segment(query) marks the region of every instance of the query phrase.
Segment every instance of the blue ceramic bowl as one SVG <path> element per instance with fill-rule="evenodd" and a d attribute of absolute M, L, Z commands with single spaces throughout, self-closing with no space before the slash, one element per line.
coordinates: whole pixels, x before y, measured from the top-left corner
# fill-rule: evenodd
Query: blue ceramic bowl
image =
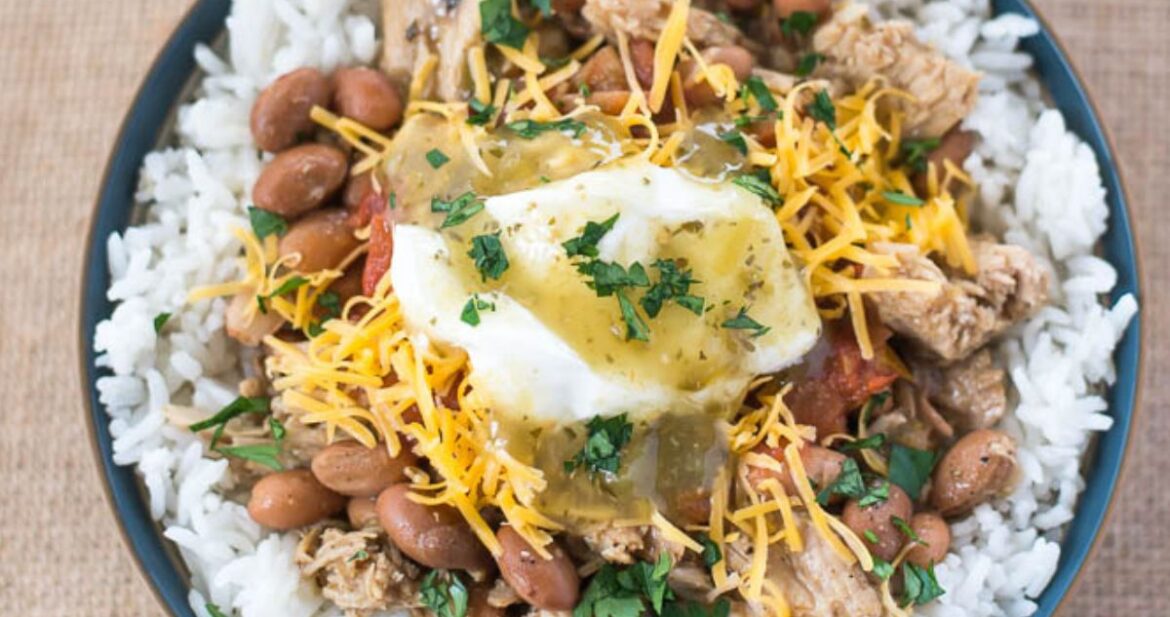
<path fill-rule="evenodd" d="M 132 469 L 113 464 L 108 418 L 99 402 L 94 380 L 101 374 L 95 367 L 92 343 L 97 323 L 109 316 L 114 308 L 105 296 L 110 281 L 105 239 L 113 232 L 124 230 L 131 220 L 139 167 L 146 154 L 158 145 L 170 115 L 196 68 L 192 52 L 197 43 L 210 43 L 222 33 L 231 0 L 199 0 L 184 19 L 154 63 L 128 113 L 112 151 L 89 234 L 81 302 L 80 337 L 83 385 L 95 455 L 102 471 L 108 497 L 123 534 L 143 574 L 160 601 L 174 615 L 194 617 L 187 601 L 188 579 L 181 561 L 150 516 L 140 485 Z M 1113 429 L 1102 435 L 1086 471 L 1087 488 L 1065 539 L 1057 573 L 1039 600 L 1039 617 L 1053 615 L 1078 576 L 1101 531 L 1117 487 L 1138 402 L 1142 329 L 1140 321 L 1131 326 L 1115 352 L 1118 380 L 1108 393 L 1109 411 L 1114 419 Z M 1107 133 L 1080 79 L 1052 30 L 1042 21 L 1042 33 L 1025 40 L 1022 47 L 1036 59 L 1036 69 L 1071 130 L 1079 135 L 1096 151 L 1111 209 L 1110 227 L 1104 238 L 1104 255 L 1120 274 L 1113 300 L 1127 293 L 1138 294 L 1140 278 L 1125 189 Z M 1026 0 L 994 0 L 997 13 L 1011 12 L 1040 19 Z"/>

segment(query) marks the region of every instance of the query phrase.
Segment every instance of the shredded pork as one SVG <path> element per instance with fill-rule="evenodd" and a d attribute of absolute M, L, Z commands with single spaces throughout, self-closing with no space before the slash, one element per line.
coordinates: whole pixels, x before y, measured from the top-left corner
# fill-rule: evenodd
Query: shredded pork
<path fill-rule="evenodd" d="M 906 114 L 904 127 L 908 137 L 939 137 L 967 116 L 975 105 L 980 75 L 963 67 L 917 39 L 911 23 L 903 21 L 891 21 L 874 24 L 868 19 L 868 6 L 852 5 L 839 10 L 814 34 L 813 47 L 816 52 L 824 55 L 825 59 L 816 74 L 844 82 L 849 90 L 859 88 L 875 78 L 883 78 L 887 84 L 911 94 L 915 99 L 891 98 L 885 99 Z"/>
<path fill-rule="evenodd" d="M 482 41 L 478 0 L 437 1 L 433 0 L 382 0 L 383 50 L 381 68 L 404 89 L 412 77 L 431 58 L 435 58 L 437 63 L 431 85 L 422 93 L 424 97 L 436 96 L 444 101 L 465 100 L 469 82 L 467 54 L 471 47 Z"/>
<path fill-rule="evenodd" d="M 593 27 L 595 31 L 603 34 L 613 40 L 619 30 L 631 38 L 657 41 L 672 7 L 671 0 L 586 0 L 581 14 Z M 688 14 L 687 27 L 687 37 L 700 48 L 734 45 L 742 46 L 754 52 L 760 51 L 759 44 L 747 39 L 741 31 L 732 24 L 720 20 L 715 14 L 697 7 L 691 7 Z"/>
<path fill-rule="evenodd" d="M 296 562 L 303 576 L 314 579 L 320 587 L 322 595 L 354 617 L 363 617 L 373 612 L 390 608 L 407 608 L 419 606 L 417 598 L 419 569 L 388 542 L 382 533 L 372 530 L 346 532 L 333 527 L 316 527 L 306 531 L 298 547 Z"/>
<path fill-rule="evenodd" d="M 1006 413 L 1007 401 L 1004 370 L 995 364 L 989 350 L 982 349 L 958 364 L 944 368 L 931 388 L 930 397 L 950 423 L 963 433 L 995 426 Z"/>

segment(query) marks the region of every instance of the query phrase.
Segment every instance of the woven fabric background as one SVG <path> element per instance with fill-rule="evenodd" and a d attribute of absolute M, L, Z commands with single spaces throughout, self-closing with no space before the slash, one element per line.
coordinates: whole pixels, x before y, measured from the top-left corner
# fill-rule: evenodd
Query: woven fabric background
<path fill-rule="evenodd" d="M 84 237 L 107 154 L 124 113 L 152 60 L 187 8 L 190 0 L 0 0 L 0 123 L 7 132 L 0 143 L 0 611 L 10 615 L 160 615 L 164 613 L 136 571 L 103 498 L 86 431 L 77 368 L 77 310 Z M 1128 179 L 1141 243 L 1147 295 L 1143 300 L 1146 320 L 1144 403 L 1123 487 L 1101 545 L 1063 615 L 1097 617 L 1170 615 L 1170 382 L 1166 381 L 1170 319 L 1163 283 L 1170 277 L 1170 215 L 1165 214 L 1170 188 L 1170 133 L 1164 109 L 1170 93 L 1170 0 L 1036 0 L 1072 52 L 1112 129 Z"/>

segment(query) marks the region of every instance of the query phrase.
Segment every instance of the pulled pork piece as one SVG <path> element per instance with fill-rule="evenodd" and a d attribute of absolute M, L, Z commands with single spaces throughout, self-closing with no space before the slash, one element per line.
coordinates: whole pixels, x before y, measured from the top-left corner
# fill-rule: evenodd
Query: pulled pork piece
<path fill-rule="evenodd" d="M 611 39 L 615 39 L 617 30 L 628 34 L 630 38 L 657 41 L 672 7 L 672 0 L 586 0 L 582 15 L 596 31 Z M 761 49 L 759 43 L 747 39 L 737 27 L 721 20 L 713 13 L 699 8 L 691 7 L 688 12 L 687 36 L 700 49 L 715 46 L 739 45 L 757 54 Z"/>
<path fill-rule="evenodd" d="M 321 589 L 322 595 L 346 611 L 347 615 L 367 615 L 375 611 L 391 608 L 406 608 L 419 606 L 417 597 L 419 569 L 399 553 L 380 532 L 369 530 L 346 532 L 332 527 L 315 527 L 305 532 L 298 547 L 296 562 L 303 576 L 314 578 Z"/>
<path fill-rule="evenodd" d="M 433 56 L 438 60 L 432 82 L 433 90 L 423 91 L 424 97 L 437 96 L 443 100 L 465 100 L 468 87 L 467 51 L 482 40 L 478 0 L 460 0 L 441 2 L 433 0 L 382 0 L 383 50 L 381 66 L 400 87 L 404 88 L 418 69 Z"/>
<path fill-rule="evenodd" d="M 963 359 L 1011 326 L 1034 315 L 1047 301 L 1049 272 L 1024 248 L 973 238 L 969 243 L 978 269 L 973 279 L 957 274 L 948 278 L 941 268 L 912 245 L 882 243 L 874 246 L 875 252 L 896 256 L 900 262 L 893 276 L 941 283 L 941 289 L 935 293 L 899 292 L 872 293 L 871 298 L 883 323 L 894 331 L 913 340 L 929 353 L 948 363 Z M 886 275 L 868 266 L 863 275 L 872 278 Z"/>
<path fill-rule="evenodd" d="M 1007 402 L 1004 370 L 994 364 L 990 351 L 984 348 L 959 363 L 942 370 L 930 386 L 930 399 L 938 405 L 944 416 L 960 431 L 964 433 L 991 427 L 997 424 L 1006 412 Z"/>
<path fill-rule="evenodd" d="M 608 526 L 592 530 L 583 535 L 583 539 L 590 549 L 609 562 L 626 565 L 632 564 L 639 560 L 652 562 L 656 562 L 663 553 L 670 555 L 672 563 L 678 563 L 684 555 L 685 548 L 666 540 L 657 527 L 648 525 L 636 526 Z"/>
<path fill-rule="evenodd" d="M 797 527 L 804 541 L 804 549 L 798 553 L 789 552 L 782 544 L 772 544 L 769 549 L 766 577 L 778 586 L 790 605 L 792 617 L 880 617 L 886 614 L 877 590 L 857 564 L 847 564 L 820 535 L 803 512 L 797 512 L 796 517 Z M 751 543 L 747 538 L 741 537 L 726 547 L 729 568 L 745 577 L 751 564 Z"/>
<path fill-rule="evenodd" d="M 904 129 L 910 137 L 939 137 L 967 116 L 975 105 L 980 75 L 952 62 L 935 49 L 916 40 L 911 22 L 890 21 L 872 25 L 868 18 L 868 8 L 864 5 L 850 5 L 836 12 L 831 19 L 816 32 L 813 39 L 814 50 L 826 57 L 816 75 L 843 81 L 852 91 L 877 77 L 883 78 L 889 85 L 907 92 L 917 99 L 889 98 L 885 100 L 906 114 Z"/>
<path fill-rule="evenodd" d="M 954 429 L 931 403 L 924 391 L 907 381 L 899 380 L 894 386 L 894 403 L 891 409 L 878 417 L 869 428 L 870 433 L 882 433 L 895 442 L 921 450 L 934 450 L 955 435 Z"/>

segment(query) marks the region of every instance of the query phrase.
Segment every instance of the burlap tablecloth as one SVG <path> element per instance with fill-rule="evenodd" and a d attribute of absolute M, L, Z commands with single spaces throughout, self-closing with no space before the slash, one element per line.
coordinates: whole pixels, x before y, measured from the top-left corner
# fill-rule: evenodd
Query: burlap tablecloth
<path fill-rule="evenodd" d="M 122 116 L 153 58 L 187 8 L 188 0 L 0 0 L 0 119 L 5 133 L 0 144 L 0 615 L 161 615 L 162 611 L 134 567 L 103 498 L 86 433 L 77 369 L 76 328 L 83 241 L 103 165 Z M 1113 132 L 1128 176 L 1146 274 L 1146 376 L 1144 405 L 1125 484 L 1102 544 L 1063 614 L 1077 616 L 1153 616 L 1170 614 L 1170 415 L 1165 414 L 1170 390 L 1165 333 L 1170 315 L 1162 306 L 1170 261 L 1170 217 L 1164 213 L 1170 193 L 1170 134 L 1164 109 L 1170 97 L 1170 0 L 1038 0 L 1080 65 Z"/>

